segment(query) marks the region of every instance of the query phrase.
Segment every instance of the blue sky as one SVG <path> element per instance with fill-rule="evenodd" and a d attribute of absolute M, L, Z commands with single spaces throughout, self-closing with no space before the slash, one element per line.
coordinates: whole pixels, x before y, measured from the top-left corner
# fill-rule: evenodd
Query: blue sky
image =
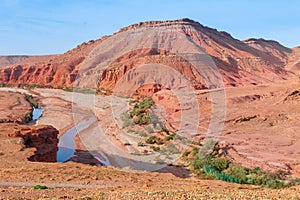
<path fill-rule="evenodd" d="M 62 53 L 72 48 L 85 41 L 93 39 L 97 39 L 104 35 L 108 35 L 117 31 L 122 27 L 142 21 L 186 18 L 190 18 L 207 26 L 228 32 L 234 37 L 238 39 L 246 39 L 250 37 L 259 37 L 276 40 L 288 47 L 300 46 L 300 1 L 296 0 L 277 1 L 273 0 L 193 0 L 151 0 L 147 1 L 143 0 L 71 0 L 0 0 L 0 55 L 22 55 Z"/>

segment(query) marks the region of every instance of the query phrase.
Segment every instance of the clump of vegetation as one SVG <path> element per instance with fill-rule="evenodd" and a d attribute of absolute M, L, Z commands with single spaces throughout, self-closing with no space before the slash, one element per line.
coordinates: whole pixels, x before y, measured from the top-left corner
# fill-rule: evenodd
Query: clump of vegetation
<path fill-rule="evenodd" d="M 211 152 L 207 154 L 203 154 L 203 150 L 195 149 L 189 152 L 185 152 L 183 155 L 185 160 L 188 161 L 193 172 L 197 174 L 203 178 L 221 180 L 234 183 L 245 184 L 257 185 L 270 188 L 276 189 L 300 184 L 300 179 L 290 179 L 285 172 L 279 171 L 275 173 L 269 172 L 261 169 L 257 167 L 252 169 L 243 166 L 237 163 L 232 162 L 229 158 L 225 157 L 218 157 L 218 144 L 215 144 Z M 193 158 L 190 158 L 189 154 L 192 154 Z"/>
<path fill-rule="evenodd" d="M 154 104 L 154 102 L 152 98 L 150 97 L 146 98 L 141 100 L 143 101 L 136 101 L 134 105 L 132 110 L 129 113 L 131 119 L 133 119 L 133 122 L 136 124 L 143 125 L 147 125 L 151 123 L 151 116 L 149 113 L 148 109 L 150 109 Z"/>
<path fill-rule="evenodd" d="M 96 90 L 88 89 L 79 89 L 67 88 L 63 88 L 64 91 L 69 92 L 73 92 L 87 94 L 95 94 L 96 92 Z"/>
<path fill-rule="evenodd" d="M 37 88 L 54 88 L 50 85 L 42 85 L 35 83 L 29 84 L 23 83 L 19 83 L 16 85 L 14 85 L 14 87 L 17 86 L 19 88 L 23 88 L 29 90 L 31 90 Z"/>
<path fill-rule="evenodd" d="M 37 108 L 39 107 L 39 105 L 37 101 L 32 97 L 34 96 L 24 93 L 25 99 L 30 103 L 32 107 Z M 33 110 L 31 111 L 30 112 L 26 114 L 24 119 L 25 123 L 30 123 L 28 122 L 32 121 L 33 117 Z"/>
<path fill-rule="evenodd" d="M 25 98 L 34 108 L 38 108 L 39 104 L 38 103 L 33 97 L 34 96 L 25 93 L 24 96 L 25 94 Z"/>
<path fill-rule="evenodd" d="M 35 88 L 40 87 L 40 85 L 38 84 L 30 84 L 29 86 L 28 84 L 26 88 L 29 90 L 31 90 Z"/>
<path fill-rule="evenodd" d="M 164 133 L 169 134 L 170 131 L 166 128 L 164 126 L 161 130 L 161 132 L 166 132 Z"/>
<path fill-rule="evenodd" d="M 33 189 L 37 190 L 41 190 L 50 189 L 46 186 L 42 185 L 35 185 L 33 188 Z"/>
<path fill-rule="evenodd" d="M 176 138 L 177 134 L 173 133 L 174 134 L 171 134 L 165 137 L 164 140 L 164 141 L 168 141 L 173 140 Z"/>
<path fill-rule="evenodd" d="M 28 122 L 32 121 L 33 117 L 33 115 L 32 111 L 26 114 L 24 119 L 25 121 L 25 123 L 30 123 Z"/>
<path fill-rule="evenodd" d="M 142 147 L 146 146 L 145 145 L 144 143 L 140 141 L 141 142 L 138 142 L 137 146 Z"/>
<path fill-rule="evenodd" d="M 160 147 L 154 146 L 149 147 L 154 151 L 159 151 L 160 149 Z"/>
<path fill-rule="evenodd" d="M 163 140 L 155 136 L 151 136 L 149 137 L 144 141 L 148 144 L 155 144 L 162 145 L 163 144 Z"/>
<path fill-rule="evenodd" d="M 154 100 L 150 97 L 147 98 L 137 99 L 132 99 L 129 101 L 129 105 L 131 105 L 131 109 L 128 111 L 122 114 L 121 118 L 123 121 L 123 128 L 130 127 L 128 126 L 138 125 L 142 126 L 147 125 L 145 129 L 148 133 L 152 133 L 155 131 L 152 129 L 157 127 L 157 123 L 158 125 L 159 123 L 158 117 L 151 113 L 150 109 L 154 104 Z M 153 128 L 152 126 L 153 123 Z"/>

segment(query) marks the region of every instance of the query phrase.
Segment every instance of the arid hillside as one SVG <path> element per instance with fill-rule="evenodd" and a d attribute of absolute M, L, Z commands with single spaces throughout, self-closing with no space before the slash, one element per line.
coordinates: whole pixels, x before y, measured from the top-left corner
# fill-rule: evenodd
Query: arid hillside
<path fill-rule="evenodd" d="M 178 50 L 203 55 L 199 62 L 206 64 L 209 69 L 216 65 L 213 71 L 207 73 L 214 73 L 218 69 L 226 86 L 233 86 L 266 83 L 290 78 L 296 75 L 286 70 L 294 70 L 298 68 L 298 48 L 290 49 L 283 46 L 275 41 L 260 39 L 251 39 L 240 41 L 234 38 L 228 33 L 204 26 L 199 23 L 189 19 L 181 19 L 172 21 L 154 21 L 138 23 L 121 29 L 117 33 L 84 43 L 71 50 L 59 55 L 36 57 L 19 56 L 15 57 L 9 56 L 1 57 L 1 66 L 10 65 L 0 69 L 0 83 L 11 84 L 36 84 L 54 87 L 72 87 L 76 78 L 88 76 L 90 80 L 97 80 L 96 84 L 85 83 L 81 87 L 100 88 L 110 90 L 114 88 L 116 84 L 128 71 L 141 65 L 152 64 L 165 65 L 176 70 L 190 81 L 196 89 L 212 87 L 205 77 L 207 72 L 203 69 L 198 71 L 193 68 L 194 63 L 182 54 L 178 54 Z M 168 76 L 166 82 L 170 82 L 172 78 Z"/>

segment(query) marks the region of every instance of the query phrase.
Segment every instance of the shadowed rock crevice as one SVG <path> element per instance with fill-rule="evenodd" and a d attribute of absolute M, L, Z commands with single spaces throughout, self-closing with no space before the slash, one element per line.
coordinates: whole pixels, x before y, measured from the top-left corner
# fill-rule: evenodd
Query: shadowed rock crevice
<path fill-rule="evenodd" d="M 36 148 L 34 155 L 30 156 L 28 159 L 29 161 L 44 162 L 56 162 L 56 155 L 58 148 L 57 149 L 58 140 L 57 135 L 58 137 L 58 130 L 51 126 L 36 126 L 34 127 L 20 127 L 11 134 L 8 136 L 13 137 L 20 137 L 23 139 L 23 143 L 26 149 L 27 148 Z"/>

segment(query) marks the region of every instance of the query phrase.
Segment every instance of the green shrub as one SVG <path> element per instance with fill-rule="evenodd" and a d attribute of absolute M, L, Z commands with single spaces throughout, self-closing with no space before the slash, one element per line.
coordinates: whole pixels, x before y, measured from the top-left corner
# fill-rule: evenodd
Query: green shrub
<path fill-rule="evenodd" d="M 27 113 L 25 116 L 25 123 L 29 123 L 31 120 L 32 122 L 33 116 L 32 110 L 31 112 Z"/>
<path fill-rule="evenodd" d="M 217 170 L 222 171 L 226 169 L 230 166 L 230 162 L 227 158 L 221 157 L 216 157 L 218 158 L 211 159 L 210 164 L 212 166 L 216 168 Z"/>
<path fill-rule="evenodd" d="M 197 170 L 202 169 L 205 164 L 209 164 L 210 160 L 207 158 L 199 158 L 197 155 L 190 163 L 191 166 L 193 170 Z"/>
<path fill-rule="evenodd" d="M 138 142 L 137 146 L 142 147 L 146 145 L 142 142 Z"/>
<path fill-rule="evenodd" d="M 247 183 L 253 185 L 262 185 L 266 184 L 266 179 L 265 175 L 261 175 L 256 173 L 251 173 L 247 175 Z"/>
<path fill-rule="evenodd" d="M 41 190 L 50 189 L 46 186 L 40 185 L 35 185 L 33 188 L 33 189 L 37 190 Z"/>
<path fill-rule="evenodd" d="M 149 109 L 150 107 L 154 105 L 154 102 L 152 98 L 150 97 L 149 97 L 145 99 L 139 104 L 139 108 L 145 109 Z"/>
<path fill-rule="evenodd" d="M 130 105 L 136 103 L 138 101 L 134 99 L 131 99 L 129 102 Z"/>
<path fill-rule="evenodd" d="M 210 165 L 205 165 L 204 164 L 203 169 L 207 174 L 213 175 L 215 176 L 217 180 L 222 180 L 227 182 L 238 183 L 242 183 L 240 182 L 242 181 L 237 178 L 232 176 L 232 175 L 221 172 L 217 169 Z"/>
<path fill-rule="evenodd" d="M 176 134 L 174 133 L 172 134 L 171 134 L 165 137 L 164 139 L 165 141 L 174 140 L 176 136 Z"/>
<path fill-rule="evenodd" d="M 159 151 L 160 149 L 160 147 L 153 146 L 149 147 L 154 151 Z"/>
<path fill-rule="evenodd" d="M 224 171 L 224 172 L 233 176 L 234 177 L 238 178 L 242 183 L 246 183 L 248 182 L 247 179 L 247 175 L 249 172 L 250 171 L 246 168 L 238 164 L 236 164 L 230 163 L 229 167 L 225 170 Z"/>
<path fill-rule="evenodd" d="M 276 180 L 270 180 L 266 181 L 266 187 L 273 189 L 278 189 L 282 188 L 286 186 L 283 182 L 283 181 L 275 179 Z"/>
<path fill-rule="evenodd" d="M 190 164 L 190 166 L 193 172 L 198 174 L 202 178 L 209 178 L 213 177 L 218 180 L 228 181 L 226 182 L 240 183 L 256 185 L 276 189 L 300 184 L 300 179 L 289 179 L 284 171 L 280 171 L 273 173 L 265 171 L 258 167 L 250 169 L 241 165 L 232 162 L 226 158 L 222 158 L 216 157 L 218 149 L 218 143 L 213 148 L 211 154 L 206 154 L 203 158 L 203 150 L 194 148 L 189 154 L 187 153 L 184 155 L 189 156 L 190 154 L 195 155 L 193 159 L 186 159 Z M 212 147 L 213 143 L 207 145 Z"/>
<path fill-rule="evenodd" d="M 29 85 L 27 89 L 30 90 L 35 89 L 33 88 L 39 87 L 39 85 L 34 83 L 34 84 Z"/>
<path fill-rule="evenodd" d="M 159 138 L 155 136 L 151 136 L 144 141 L 148 144 L 156 144 L 160 145 L 163 144 L 163 141 Z"/>
<path fill-rule="evenodd" d="M 37 101 L 32 97 L 34 96 L 25 93 L 24 95 L 26 100 L 35 108 L 38 108 L 38 104 L 39 105 Z"/>
<path fill-rule="evenodd" d="M 151 123 L 151 120 L 149 116 L 148 115 L 146 116 L 142 116 L 140 120 L 140 123 L 146 125 Z"/>
<path fill-rule="evenodd" d="M 165 133 L 169 134 L 169 130 L 167 128 L 163 127 L 161 130 L 161 132 L 165 132 Z"/>

